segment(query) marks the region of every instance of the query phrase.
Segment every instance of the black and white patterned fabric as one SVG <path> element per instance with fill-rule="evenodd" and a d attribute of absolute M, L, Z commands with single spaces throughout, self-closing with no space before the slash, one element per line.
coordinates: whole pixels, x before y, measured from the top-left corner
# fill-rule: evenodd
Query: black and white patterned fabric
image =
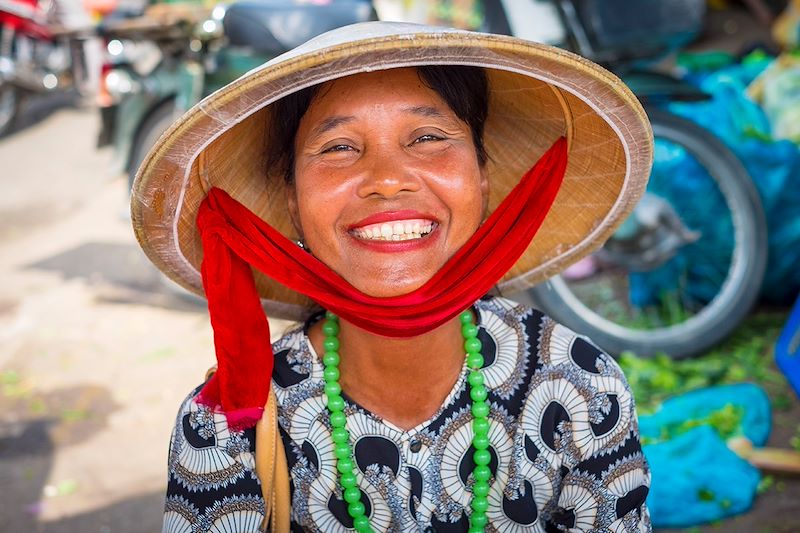
<path fill-rule="evenodd" d="M 474 304 L 485 361 L 484 372 L 490 408 L 491 478 L 487 531 L 507 533 L 567 531 L 651 532 L 645 501 L 651 476 L 640 447 L 632 395 L 617 363 L 587 340 L 537 312 L 501 298 L 487 297 Z M 377 532 L 467 532 L 472 480 L 471 418 L 466 366 L 440 410 L 429 420 L 405 432 L 344 397 L 359 486 L 372 528 Z M 264 512 L 260 486 L 254 471 L 254 430 L 229 431 L 224 417 L 195 402 L 196 390 L 183 402 L 171 441 L 164 532 L 256 532 Z M 292 475 L 292 530 L 331 533 L 352 531 L 352 522 L 338 485 L 331 431 L 324 400 L 323 366 L 304 333 L 311 321 L 273 344 L 276 359 L 273 383 L 279 403 L 279 421 Z"/>

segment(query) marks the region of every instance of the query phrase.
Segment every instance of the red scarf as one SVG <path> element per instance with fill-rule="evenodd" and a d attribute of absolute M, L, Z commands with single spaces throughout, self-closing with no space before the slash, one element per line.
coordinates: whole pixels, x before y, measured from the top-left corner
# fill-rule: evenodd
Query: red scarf
<path fill-rule="evenodd" d="M 200 206 L 197 218 L 204 254 L 201 270 L 214 336 L 218 369 L 202 390 L 199 399 L 204 404 L 224 412 L 231 427 L 237 429 L 253 426 L 260 418 L 268 395 L 273 366 L 269 327 L 255 285 L 251 265 L 276 281 L 308 297 L 345 320 L 375 334 L 393 337 L 411 337 L 433 330 L 470 306 L 493 287 L 524 253 L 552 205 L 564 176 L 567 160 L 567 141 L 562 136 L 534 165 L 476 232 L 425 285 L 408 294 L 385 298 L 372 297 L 359 291 L 317 259 L 291 241 L 220 189 L 212 188 Z"/>

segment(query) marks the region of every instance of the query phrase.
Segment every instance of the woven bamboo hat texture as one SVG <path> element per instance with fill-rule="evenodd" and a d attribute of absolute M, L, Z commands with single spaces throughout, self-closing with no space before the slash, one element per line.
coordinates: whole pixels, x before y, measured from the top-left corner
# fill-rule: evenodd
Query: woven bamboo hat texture
<path fill-rule="evenodd" d="M 163 135 L 142 163 L 133 186 L 131 206 L 134 230 L 142 248 L 157 267 L 183 287 L 202 296 L 203 290 L 199 271 L 203 253 L 196 222 L 198 206 L 212 186 L 218 186 L 292 240 L 298 238 L 288 215 L 284 179 L 267 169 L 266 158 L 270 104 L 288 94 L 316 84 L 367 71 L 425 65 L 472 65 L 486 68 L 491 95 L 484 139 L 489 156 L 490 210 L 497 206 L 523 175 L 559 136 L 567 136 L 569 147 L 566 177 L 552 208 L 524 255 L 497 285 L 505 294 L 522 290 L 551 276 L 598 248 L 631 211 L 645 188 L 652 160 L 652 134 L 646 114 L 635 97 L 620 80 L 600 66 L 561 49 L 510 37 L 402 23 L 370 22 L 343 27 L 320 36 L 250 72 L 196 104 Z M 313 303 L 256 271 L 256 284 L 269 316 L 302 320 Z"/>

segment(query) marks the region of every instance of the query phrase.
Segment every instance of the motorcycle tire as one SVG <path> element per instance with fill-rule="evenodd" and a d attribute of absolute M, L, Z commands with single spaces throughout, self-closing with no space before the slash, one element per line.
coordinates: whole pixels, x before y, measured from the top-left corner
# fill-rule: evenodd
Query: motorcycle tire
<path fill-rule="evenodd" d="M 21 96 L 19 89 L 14 85 L 7 83 L 0 83 L 0 137 L 4 136 L 12 130 L 15 124 L 20 106 Z"/>
<path fill-rule="evenodd" d="M 174 99 L 168 99 L 163 101 L 159 104 L 148 114 L 139 127 L 132 148 L 128 168 L 128 180 L 129 190 L 132 190 L 133 182 L 139 167 L 147 154 L 161 136 L 178 117 Z"/>
<path fill-rule="evenodd" d="M 767 254 L 767 226 L 759 194 L 749 175 L 737 157 L 714 135 L 689 120 L 659 109 L 648 109 L 655 139 L 662 139 L 683 149 L 697 161 L 714 181 L 730 213 L 734 235 L 729 266 L 718 292 L 700 311 L 680 322 L 652 329 L 641 329 L 609 320 L 580 301 L 560 275 L 512 298 L 540 309 L 560 323 L 591 338 L 597 345 L 615 357 L 625 350 L 646 358 L 662 352 L 675 359 L 697 355 L 709 349 L 729 335 L 746 316 L 758 298 L 766 266 Z"/>
<path fill-rule="evenodd" d="M 137 171 L 147 154 L 161 136 L 178 117 L 174 100 L 169 99 L 164 101 L 156 107 L 150 113 L 142 122 L 134 142 L 130 160 L 128 178 L 129 190 L 132 190 L 133 183 Z M 201 307 L 205 307 L 205 300 L 199 296 L 191 293 L 167 277 L 163 273 L 159 273 L 157 280 L 163 292 L 178 298 L 183 301 Z"/>

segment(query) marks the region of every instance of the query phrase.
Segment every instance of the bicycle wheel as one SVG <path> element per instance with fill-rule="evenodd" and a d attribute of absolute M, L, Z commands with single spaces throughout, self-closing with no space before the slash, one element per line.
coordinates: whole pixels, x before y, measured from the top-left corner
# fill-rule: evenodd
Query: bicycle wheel
<path fill-rule="evenodd" d="M 649 113 L 656 141 L 654 166 L 645 196 L 631 216 L 598 252 L 550 280 L 516 296 L 519 301 L 537 306 L 560 323 L 592 338 L 599 346 L 615 356 L 628 349 L 641 356 L 665 353 L 674 358 L 683 358 L 703 352 L 726 337 L 748 313 L 758 296 L 765 270 L 767 255 L 766 222 L 758 193 L 747 172 L 731 151 L 708 131 L 687 120 L 664 111 L 650 109 Z"/>

